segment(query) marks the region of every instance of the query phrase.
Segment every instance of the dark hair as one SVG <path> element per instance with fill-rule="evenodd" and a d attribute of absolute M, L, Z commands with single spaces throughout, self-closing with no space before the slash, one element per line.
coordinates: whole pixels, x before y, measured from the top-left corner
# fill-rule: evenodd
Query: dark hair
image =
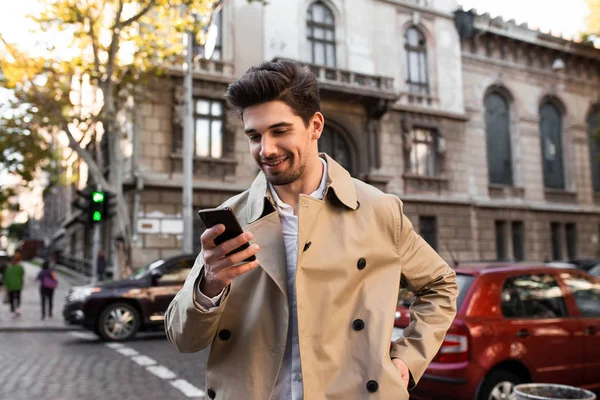
<path fill-rule="evenodd" d="M 284 102 L 300 117 L 307 127 L 314 114 L 320 110 L 320 103 L 318 83 L 317 78 L 308 68 L 297 62 L 289 60 L 279 60 L 274 62 L 267 61 L 250 68 L 236 81 L 229 85 L 225 97 L 229 106 L 237 110 L 243 119 L 243 109 L 251 106 L 277 100 Z"/>
<path fill-rule="evenodd" d="M 44 261 L 42 265 L 42 269 L 44 269 L 45 270 L 49 268 L 49 263 L 48 261 Z"/>

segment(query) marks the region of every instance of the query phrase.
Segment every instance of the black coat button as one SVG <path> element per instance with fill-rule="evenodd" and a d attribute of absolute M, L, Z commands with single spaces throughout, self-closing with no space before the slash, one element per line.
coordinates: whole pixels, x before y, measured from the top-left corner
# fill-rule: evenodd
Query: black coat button
<path fill-rule="evenodd" d="M 378 389 L 378 384 L 375 380 L 371 380 L 367 382 L 366 387 L 369 392 L 372 393 L 376 392 Z"/>
<path fill-rule="evenodd" d="M 364 258 L 360 258 L 357 263 L 357 267 L 359 270 L 363 270 L 366 266 L 366 260 Z"/>
<path fill-rule="evenodd" d="M 307 242 L 304 247 L 303 250 L 303 251 L 307 251 L 310 247 L 312 243 L 313 242 Z"/>
<path fill-rule="evenodd" d="M 219 331 L 218 335 L 220 340 L 226 341 L 230 339 L 231 337 L 231 333 L 229 330 L 225 329 Z"/>
<path fill-rule="evenodd" d="M 211 388 L 210 387 L 207 391 L 208 397 L 211 399 L 215 399 L 216 395 L 215 391 Z"/>
<path fill-rule="evenodd" d="M 357 320 L 354 320 L 352 325 L 354 330 L 359 331 L 363 329 L 365 325 L 363 320 L 359 319 L 355 319 Z"/>

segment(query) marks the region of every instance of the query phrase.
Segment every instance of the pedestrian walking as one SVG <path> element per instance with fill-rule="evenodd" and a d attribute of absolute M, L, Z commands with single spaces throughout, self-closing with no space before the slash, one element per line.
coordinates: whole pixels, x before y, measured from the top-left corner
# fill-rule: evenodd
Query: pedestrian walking
<path fill-rule="evenodd" d="M 44 320 L 46 315 L 46 303 L 48 306 L 48 314 L 49 318 L 52 318 L 53 312 L 53 299 L 54 291 L 58 284 L 58 279 L 55 271 L 50 266 L 49 261 L 45 261 L 42 266 L 42 269 L 39 273 L 36 279 L 40 281 L 41 316 L 41 319 Z"/>
<path fill-rule="evenodd" d="M 21 255 L 19 251 L 15 251 L 13 258 L 6 270 L 4 278 L 4 283 L 8 296 L 10 308 L 13 318 L 17 318 L 21 316 L 20 312 L 21 296 L 21 292 L 23 288 L 24 276 L 24 269 L 21 263 Z"/>
<path fill-rule="evenodd" d="M 105 255 L 104 250 L 100 250 L 98 254 L 97 261 L 97 277 L 98 281 L 102 281 L 105 279 L 106 265 L 106 259 Z"/>
<path fill-rule="evenodd" d="M 183 287 L 170 304 L 165 316 L 167 338 L 182 352 L 197 352 L 211 345 L 206 376 L 206 391 L 209 398 L 263 400 L 330 399 L 409 399 L 408 390 L 414 387 L 439 349 L 456 312 L 457 283 L 455 273 L 431 247 L 414 231 L 399 199 L 352 177 L 343 167 L 327 155 L 318 151 L 318 143 L 326 123 L 321 112 L 317 78 L 308 68 L 287 59 L 252 67 L 227 89 L 226 100 L 240 114 L 252 157 L 261 170 L 249 189 L 225 202 L 245 229 L 244 233 L 223 243 L 215 239 L 226 230 L 222 223 L 207 229 L 200 238 L 202 249 Z M 411 305 L 411 323 L 389 351 L 399 288 L 401 283 L 416 296 Z"/>

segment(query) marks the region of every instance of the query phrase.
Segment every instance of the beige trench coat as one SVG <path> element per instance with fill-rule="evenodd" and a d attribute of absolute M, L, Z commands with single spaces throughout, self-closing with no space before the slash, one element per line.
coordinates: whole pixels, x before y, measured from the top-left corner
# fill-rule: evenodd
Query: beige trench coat
<path fill-rule="evenodd" d="M 403 215 L 401 201 L 351 177 L 341 166 L 323 154 L 328 164 L 327 192 L 323 201 L 304 195 L 299 200 L 298 261 L 296 275 L 297 309 L 304 394 L 304 399 L 408 399 L 409 395 L 390 357 L 403 359 L 411 371 L 411 386 L 417 382 L 436 353 L 454 316 L 457 291 L 455 273 L 413 229 L 409 219 Z M 286 345 L 289 312 L 286 284 L 286 257 L 281 225 L 268 191 L 265 176 L 260 172 L 249 190 L 227 201 L 225 205 L 232 207 L 245 230 L 253 232 L 252 242 L 260 245 L 258 256 L 261 266 L 233 280 L 220 306 L 212 312 L 201 312 L 194 299 L 194 289 L 202 268 L 202 253 L 198 258 L 182 289 L 169 306 L 165 321 L 167 336 L 180 352 L 197 352 L 211 345 L 206 377 L 207 398 L 232 400 L 245 399 L 270 400 L 281 365 Z M 390 355 L 390 343 L 400 281 L 418 296 L 411 308 L 411 322 L 403 337 L 396 342 Z M 363 320 L 364 328 L 356 331 L 354 320 Z"/>

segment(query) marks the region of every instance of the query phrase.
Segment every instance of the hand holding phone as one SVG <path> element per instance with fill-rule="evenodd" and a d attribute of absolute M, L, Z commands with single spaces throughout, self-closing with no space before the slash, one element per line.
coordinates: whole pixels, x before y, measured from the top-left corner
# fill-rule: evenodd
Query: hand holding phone
<path fill-rule="evenodd" d="M 259 265 L 256 255 L 259 249 L 257 244 L 249 245 L 252 233 L 243 231 L 233 212 L 230 208 L 202 210 L 198 213 L 208 229 L 201 235 L 201 241 L 203 252 L 204 276 L 201 282 L 201 292 L 209 297 L 214 297 L 230 284 L 232 279 L 253 269 Z"/>

